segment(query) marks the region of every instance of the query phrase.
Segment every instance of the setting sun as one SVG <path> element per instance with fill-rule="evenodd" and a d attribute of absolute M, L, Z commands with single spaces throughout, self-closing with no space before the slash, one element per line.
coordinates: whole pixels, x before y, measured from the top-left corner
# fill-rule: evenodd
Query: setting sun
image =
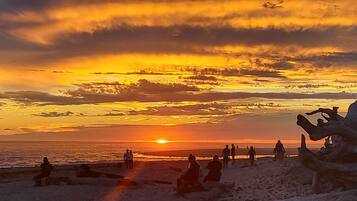
<path fill-rule="evenodd" d="M 167 140 L 163 139 L 158 139 L 156 142 L 160 144 L 164 144 L 168 142 Z"/>

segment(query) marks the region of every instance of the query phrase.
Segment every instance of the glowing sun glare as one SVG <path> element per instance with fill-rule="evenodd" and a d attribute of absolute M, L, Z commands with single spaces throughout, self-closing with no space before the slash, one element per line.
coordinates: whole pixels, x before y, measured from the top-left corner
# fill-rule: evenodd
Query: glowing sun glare
<path fill-rule="evenodd" d="M 168 142 L 167 140 L 163 139 L 158 139 L 156 142 L 160 144 L 164 144 Z"/>

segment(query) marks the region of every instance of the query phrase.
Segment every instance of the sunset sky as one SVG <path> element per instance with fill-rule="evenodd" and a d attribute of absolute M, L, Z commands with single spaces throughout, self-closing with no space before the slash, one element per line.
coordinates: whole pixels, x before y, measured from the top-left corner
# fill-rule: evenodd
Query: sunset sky
<path fill-rule="evenodd" d="M 357 5 L 355 0 L 309 0 L 262 1 L 245 0 L 220 1 L 212 0 L 68 0 L 64 1 L 46 0 L 29 1 L 13 0 L 1 0 L 0 8 L 0 139 L 41 140 L 103 140 L 107 141 L 163 139 L 185 141 L 239 140 L 246 142 L 270 142 L 276 139 L 282 139 L 290 143 L 298 142 L 302 130 L 296 126 L 296 115 L 320 107 L 339 106 L 342 114 L 346 112 L 348 106 L 357 99 Z"/>

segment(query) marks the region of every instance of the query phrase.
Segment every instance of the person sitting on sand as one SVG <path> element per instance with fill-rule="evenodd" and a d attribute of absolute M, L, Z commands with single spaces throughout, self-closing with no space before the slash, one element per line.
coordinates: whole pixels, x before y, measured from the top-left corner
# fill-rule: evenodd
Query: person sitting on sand
<path fill-rule="evenodd" d="M 189 165 L 187 171 L 177 179 L 177 192 L 179 193 L 190 192 L 194 190 L 194 186 L 201 186 L 198 184 L 200 184 L 198 180 L 199 178 L 200 166 L 197 162 L 195 156 L 194 157 L 191 153 L 188 158 L 189 162 Z"/>
<path fill-rule="evenodd" d="M 36 187 L 41 185 L 41 181 L 44 177 L 45 178 L 49 177 L 51 173 L 53 168 L 49 161 L 47 157 L 45 157 L 43 158 L 43 162 L 40 166 L 41 170 L 41 173 L 33 178 L 35 182 Z"/>
<path fill-rule="evenodd" d="M 223 161 L 223 165 L 226 169 L 228 167 L 228 163 L 229 159 L 230 151 L 228 147 L 228 145 L 225 145 L 227 146 L 223 149 L 222 153 Z"/>
<path fill-rule="evenodd" d="M 286 152 L 283 144 L 282 144 L 280 140 L 279 139 L 277 143 L 276 143 L 274 151 L 275 155 L 275 159 L 283 159 L 285 155 L 285 151 Z"/>
<path fill-rule="evenodd" d="M 250 165 L 253 166 L 254 164 L 256 153 L 254 148 L 252 147 L 254 146 L 250 146 L 248 153 L 250 162 Z"/>
<path fill-rule="evenodd" d="M 213 160 L 209 162 L 207 168 L 209 171 L 207 175 L 204 179 L 203 182 L 210 181 L 216 182 L 220 181 L 221 176 L 221 172 L 222 166 L 221 161 L 220 163 L 219 158 L 216 154 L 213 158 Z"/>

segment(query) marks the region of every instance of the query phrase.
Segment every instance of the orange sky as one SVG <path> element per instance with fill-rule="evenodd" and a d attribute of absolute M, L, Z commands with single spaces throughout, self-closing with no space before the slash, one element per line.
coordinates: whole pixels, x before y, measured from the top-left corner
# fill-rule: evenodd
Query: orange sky
<path fill-rule="evenodd" d="M 302 130 L 295 125 L 295 115 L 321 107 L 339 106 L 342 113 L 346 112 L 348 105 L 355 101 L 357 89 L 357 6 L 353 0 L 333 1 L 322 0 L 316 1 L 256 1 L 248 0 L 220 1 L 206 0 L 202 1 L 180 0 L 165 1 L 159 0 L 127 1 L 84 0 L 79 3 L 74 1 L 39 1 L 35 3 L 5 0 L 0 2 L 0 133 L 0 139 L 53 140 L 153 140 L 161 138 L 172 140 L 250 140 L 255 143 L 278 138 L 296 142 Z"/>

